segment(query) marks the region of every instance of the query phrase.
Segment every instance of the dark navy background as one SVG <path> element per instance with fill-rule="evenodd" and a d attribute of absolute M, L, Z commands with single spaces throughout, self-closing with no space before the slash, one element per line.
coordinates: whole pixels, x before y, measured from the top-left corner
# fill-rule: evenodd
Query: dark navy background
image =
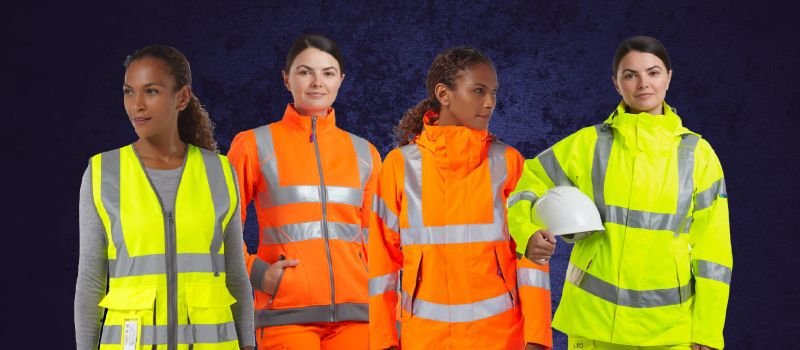
<path fill-rule="evenodd" d="M 490 129 L 529 158 L 579 128 L 603 121 L 620 100 L 610 80 L 612 56 L 619 41 L 641 33 L 660 38 L 670 52 L 674 73 L 666 100 L 677 109 L 686 125 L 710 141 L 725 168 L 730 201 L 733 251 L 735 264 L 725 334 L 728 349 L 793 348 L 800 330 L 797 243 L 798 232 L 798 127 L 792 110 L 798 102 L 798 43 L 793 10 L 764 2 L 737 5 L 727 1 L 640 2 L 636 1 L 593 2 L 509 1 L 479 4 L 452 0 L 418 2 L 392 1 L 311 2 L 235 1 L 184 3 L 109 2 L 79 5 L 69 2 L 9 6 L 2 21 L 7 27 L 3 48 L 3 161 L 6 180 L 5 237 L 11 244 L 6 260 L 5 297 L 2 349 L 21 348 L 24 344 L 39 348 L 74 348 L 73 302 L 78 250 L 77 202 L 80 179 L 91 155 L 132 142 L 136 137 L 122 107 L 123 58 L 136 49 L 155 42 L 173 45 L 189 56 L 194 76 L 194 90 L 217 124 L 216 137 L 224 153 L 236 132 L 278 120 L 291 97 L 284 87 L 279 74 L 292 39 L 305 32 L 321 33 L 338 41 L 344 53 L 346 78 L 335 105 L 339 126 L 368 139 L 385 155 L 392 146 L 391 130 L 403 112 L 424 97 L 424 76 L 435 54 L 452 45 L 472 45 L 485 51 L 495 61 L 501 85 L 498 104 Z M 569 247 L 561 242 L 552 264 L 553 306 L 558 304 Z M 556 332 L 556 349 L 566 349 L 564 336 Z M 252 248 L 255 227 L 251 222 L 245 230 Z"/>

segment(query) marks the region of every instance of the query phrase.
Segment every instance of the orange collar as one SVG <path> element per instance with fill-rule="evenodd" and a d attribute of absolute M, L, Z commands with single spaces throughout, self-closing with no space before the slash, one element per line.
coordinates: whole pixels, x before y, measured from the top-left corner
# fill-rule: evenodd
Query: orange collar
<path fill-rule="evenodd" d="M 293 104 L 289 103 L 286 108 L 282 121 L 283 122 L 292 127 L 307 132 L 311 132 L 312 117 L 307 115 L 302 115 L 295 109 Z M 337 128 L 336 127 L 335 112 L 333 108 L 329 108 L 327 114 L 323 116 L 318 116 L 316 123 L 318 133 Z"/>
<path fill-rule="evenodd" d="M 438 115 L 433 111 L 427 111 L 423 117 L 424 123 L 423 130 L 415 141 L 420 147 L 430 151 L 439 167 L 445 170 L 468 173 L 482 163 L 488 157 L 488 150 L 492 140 L 488 130 L 476 130 L 461 126 L 438 126 Z"/>

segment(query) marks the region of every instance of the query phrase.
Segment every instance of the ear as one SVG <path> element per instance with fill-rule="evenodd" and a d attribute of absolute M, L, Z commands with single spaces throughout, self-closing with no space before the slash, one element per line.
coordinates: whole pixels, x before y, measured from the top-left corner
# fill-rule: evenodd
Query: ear
<path fill-rule="evenodd" d="M 284 85 L 288 91 L 291 91 L 290 87 L 287 73 L 285 71 L 281 70 L 282 77 L 283 79 Z"/>
<path fill-rule="evenodd" d="M 668 72 L 668 76 L 667 83 L 665 89 L 665 91 L 669 89 L 670 81 L 671 83 L 672 73 L 674 71 L 670 70 Z"/>
<path fill-rule="evenodd" d="M 192 96 L 191 87 L 186 85 L 179 89 L 177 93 L 178 102 L 177 109 L 182 112 L 188 105 L 191 100 Z"/>
<path fill-rule="evenodd" d="M 345 74 L 343 73 L 342 72 L 340 79 L 340 83 L 341 83 L 343 82 L 345 78 Z"/>
<path fill-rule="evenodd" d="M 611 79 L 615 89 L 619 95 L 623 95 L 622 94 L 619 87 L 618 83 L 615 76 L 612 76 Z"/>
<path fill-rule="evenodd" d="M 437 99 L 441 106 L 449 107 L 450 91 L 446 85 L 442 83 L 437 83 L 434 88 L 434 95 Z"/>

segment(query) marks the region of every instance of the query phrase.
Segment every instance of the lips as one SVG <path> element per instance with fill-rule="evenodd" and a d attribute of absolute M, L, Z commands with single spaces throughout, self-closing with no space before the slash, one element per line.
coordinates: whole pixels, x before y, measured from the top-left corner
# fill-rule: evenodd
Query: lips
<path fill-rule="evenodd" d="M 134 117 L 130 119 L 133 124 L 137 126 L 140 125 L 142 125 L 151 120 L 153 118 L 147 117 Z"/>
<path fill-rule="evenodd" d="M 319 92 L 310 92 L 305 94 L 309 96 L 309 97 L 316 98 L 324 97 L 326 94 L 327 93 Z"/>

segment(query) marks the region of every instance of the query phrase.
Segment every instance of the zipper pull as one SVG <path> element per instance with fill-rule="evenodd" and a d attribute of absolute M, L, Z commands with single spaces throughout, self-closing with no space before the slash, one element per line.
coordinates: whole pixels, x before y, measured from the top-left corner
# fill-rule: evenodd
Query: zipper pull
<path fill-rule="evenodd" d="M 317 116 L 315 115 L 316 116 L 312 116 L 311 123 L 311 128 L 312 128 L 309 140 L 310 143 L 313 143 L 315 139 L 316 125 Z"/>

